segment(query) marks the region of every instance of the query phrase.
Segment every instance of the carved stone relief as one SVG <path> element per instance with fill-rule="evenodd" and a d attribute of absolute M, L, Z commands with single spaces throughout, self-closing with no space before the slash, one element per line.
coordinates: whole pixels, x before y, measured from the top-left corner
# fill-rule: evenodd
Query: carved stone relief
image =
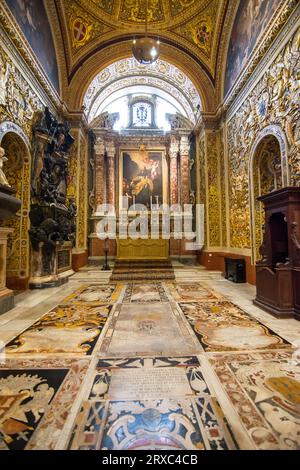
<path fill-rule="evenodd" d="M 265 73 L 257 85 L 228 123 L 227 130 L 228 137 L 229 171 L 230 191 L 229 195 L 230 203 L 230 218 L 231 246 L 235 248 L 250 248 L 250 220 L 249 197 L 249 163 L 252 149 L 257 139 L 269 134 L 276 136 L 281 147 L 282 175 L 284 184 L 299 185 L 300 146 L 299 139 L 300 113 L 298 104 L 300 97 L 299 74 L 300 46 L 300 30 L 298 30 L 279 54 L 272 65 Z"/>

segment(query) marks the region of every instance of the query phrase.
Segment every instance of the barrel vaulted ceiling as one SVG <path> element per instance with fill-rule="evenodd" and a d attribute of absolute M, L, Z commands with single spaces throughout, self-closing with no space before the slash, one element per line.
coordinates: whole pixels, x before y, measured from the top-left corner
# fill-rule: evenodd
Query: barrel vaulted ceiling
<path fill-rule="evenodd" d="M 67 39 L 66 44 L 69 72 L 72 73 L 92 51 L 117 39 L 131 38 L 143 34 L 145 26 L 146 6 L 146 0 L 55 0 Z M 214 78 L 220 36 L 227 7 L 229 0 L 148 0 L 149 35 L 158 36 L 168 44 L 174 44 L 203 64 L 210 76 Z"/>
<path fill-rule="evenodd" d="M 132 39 L 143 35 L 145 30 L 146 0 L 47 0 L 46 4 L 54 29 L 60 29 L 65 59 L 67 80 L 69 89 L 71 83 L 71 107 L 79 106 L 76 100 L 80 95 L 81 102 L 85 91 L 79 87 L 79 82 L 88 76 L 92 80 L 100 70 L 108 66 L 113 62 L 130 56 Z M 148 11 L 149 33 L 152 37 L 159 37 L 161 41 L 161 57 L 168 62 L 174 64 L 186 73 L 194 83 L 201 82 L 201 87 L 205 90 L 202 97 L 204 108 L 211 107 L 205 102 L 213 101 L 215 79 L 220 50 L 219 46 L 228 10 L 235 10 L 238 0 L 148 0 Z M 206 92 L 210 97 L 204 96 Z"/>
<path fill-rule="evenodd" d="M 65 103 L 68 111 L 76 113 L 80 111 L 91 82 L 103 71 L 108 70 L 111 65 L 132 57 L 132 39 L 144 36 L 146 12 L 146 0 L 43 0 L 54 41 L 60 82 L 59 91 L 60 97 L 56 96 L 56 102 Z M 179 70 L 177 77 L 186 76 L 186 82 L 192 82 L 200 98 L 202 113 L 215 114 L 224 96 L 224 80 L 229 42 L 237 14 L 244 4 L 243 18 L 248 18 L 248 10 L 254 14 L 257 6 L 256 0 L 148 0 L 149 35 L 162 41 L 160 59 L 166 65 L 166 69 L 174 67 Z M 298 0 L 276 0 L 278 6 L 274 20 L 269 28 L 273 28 L 271 34 L 268 26 L 254 50 L 247 67 L 243 66 L 242 78 L 249 76 L 250 66 L 255 66 L 279 32 Z M 31 66 L 32 49 L 22 42 L 22 32 L 6 6 L 11 0 L 0 2 L 0 13 L 6 29 L 16 41 L 17 46 Z M 169 84 L 168 77 L 161 77 L 155 70 L 143 71 L 146 80 L 153 79 L 152 75 Z M 11 34 L 10 26 L 14 24 L 17 34 Z M 49 76 L 48 82 L 43 79 L 44 89 L 49 88 Z M 19 5 L 32 5 L 31 0 L 23 4 L 21 0 Z M 132 68 L 128 67 L 129 72 L 122 74 L 128 78 Z M 183 88 L 178 80 L 177 91 Z M 233 87 L 232 96 L 237 92 L 237 87 Z M 243 82 L 239 76 L 241 83 L 237 83 L 241 90 Z M 40 68 L 38 63 L 36 69 L 40 75 Z M 267 0 L 260 0 L 265 5 Z"/>

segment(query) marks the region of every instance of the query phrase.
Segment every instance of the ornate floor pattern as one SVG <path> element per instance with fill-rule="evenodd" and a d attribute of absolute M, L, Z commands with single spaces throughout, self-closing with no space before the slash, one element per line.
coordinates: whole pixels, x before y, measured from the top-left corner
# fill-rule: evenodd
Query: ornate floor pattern
<path fill-rule="evenodd" d="M 112 305 L 91 305 L 87 303 L 75 304 L 63 304 L 56 307 L 28 329 L 23 332 L 13 340 L 6 346 L 6 355 L 35 354 L 35 355 L 52 354 L 75 354 L 90 355 L 95 347 L 101 333 L 106 322 Z"/>
<path fill-rule="evenodd" d="M 165 290 L 161 283 L 147 283 L 145 284 L 131 284 L 127 286 L 124 297 L 123 302 L 129 303 L 133 302 L 137 303 L 160 302 L 168 302 L 169 300 Z"/>
<path fill-rule="evenodd" d="M 284 450 L 299 450 L 300 446 L 300 363 L 293 360 L 290 350 L 277 352 L 258 352 L 230 354 L 211 355 L 210 360 L 221 383 L 228 397 L 253 443 L 254 447 L 265 450 L 279 449 Z"/>
<path fill-rule="evenodd" d="M 47 449 L 55 449 L 66 421 L 76 398 L 84 377 L 87 371 L 89 362 L 85 359 L 79 360 L 67 359 L 63 360 L 55 358 L 46 360 L 32 359 L 17 360 L 13 359 L 8 359 L 5 364 L 0 364 L 0 450 Z"/>
<path fill-rule="evenodd" d="M 300 450 L 300 327 L 296 320 L 276 320 L 252 304 L 253 290 L 249 285 L 237 286 L 223 279 L 217 274 L 189 266 L 174 270 L 178 282 L 109 283 L 109 275 L 94 268 L 83 270 L 71 278 L 66 286 L 43 292 L 26 293 L 11 312 L 0 316 L 0 450 L 47 449 L 150 449 L 155 450 L 172 449 L 204 450 L 211 449 L 275 449 Z M 1 351 L 1 340 L 7 346 Z"/>
<path fill-rule="evenodd" d="M 97 450 L 177 449 L 202 450 L 208 449 L 223 450 L 236 448 L 227 424 L 216 399 L 212 395 L 206 383 L 198 357 L 150 358 L 123 359 L 125 358 L 99 360 L 92 377 L 91 388 L 87 392 L 86 400 L 84 400 L 72 431 L 68 449 Z"/>
<path fill-rule="evenodd" d="M 180 307 L 193 328 L 201 344 L 206 351 L 226 351 L 260 349 L 275 349 L 289 346 L 285 340 L 257 321 L 231 302 L 226 301 L 212 302 L 205 301 L 201 302 L 179 303 Z"/>
<path fill-rule="evenodd" d="M 144 304 L 118 304 L 114 312 L 113 318 L 108 328 L 100 350 L 102 354 L 109 355 L 142 355 L 157 354 L 161 355 L 166 354 L 176 354 L 178 350 L 184 354 L 195 354 L 201 352 L 202 348 L 196 341 L 178 308 L 170 303 L 148 303 Z"/>

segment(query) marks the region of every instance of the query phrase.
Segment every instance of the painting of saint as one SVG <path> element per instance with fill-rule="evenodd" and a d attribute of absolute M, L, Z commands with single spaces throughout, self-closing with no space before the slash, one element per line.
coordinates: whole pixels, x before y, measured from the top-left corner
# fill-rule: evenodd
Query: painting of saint
<path fill-rule="evenodd" d="M 59 91 L 59 85 L 58 70 L 55 49 L 52 35 L 46 11 L 44 5 L 43 0 L 6 0 L 6 3 L 30 45 L 38 60 L 43 68 L 46 75 L 56 90 Z"/>
<path fill-rule="evenodd" d="M 231 35 L 227 59 L 227 64 L 225 82 L 225 96 L 227 95 L 238 78 L 252 52 L 254 49 L 260 36 L 265 30 L 282 2 L 282 0 L 241 0 L 239 8 L 236 17 Z"/>
<path fill-rule="evenodd" d="M 143 204 L 149 211 L 151 208 L 151 200 L 154 205 L 163 203 L 163 182 L 162 159 L 162 152 L 148 151 L 141 149 L 138 151 L 123 152 L 123 170 L 122 193 L 123 197 L 127 197 L 129 207 L 134 204 Z"/>

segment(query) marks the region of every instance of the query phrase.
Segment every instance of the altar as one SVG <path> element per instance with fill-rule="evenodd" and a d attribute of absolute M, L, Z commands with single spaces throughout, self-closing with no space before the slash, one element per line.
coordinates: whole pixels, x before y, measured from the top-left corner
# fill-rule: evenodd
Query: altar
<path fill-rule="evenodd" d="M 174 239 L 171 220 L 170 237 L 162 236 L 162 222 L 165 212 L 169 213 L 171 207 L 179 207 L 178 212 L 191 202 L 191 197 L 195 192 L 190 183 L 196 180 L 196 176 L 191 177 L 191 173 L 197 171 L 190 156 L 190 138 L 191 130 L 186 119 L 178 115 L 169 115 L 171 131 L 166 133 L 156 125 L 156 102 L 153 98 L 137 97 L 130 99 L 130 118 L 129 127 L 118 132 L 113 130 L 115 115 L 100 116 L 94 123 L 93 131 L 95 136 L 93 160 L 91 160 L 92 176 L 90 192 L 90 204 L 93 209 L 90 219 L 92 229 L 90 233 L 90 262 L 102 259 L 107 249 L 109 258 L 121 261 L 154 261 L 163 263 L 172 256 L 192 255 L 185 250 L 185 240 Z M 99 235 L 99 225 L 109 214 L 115 213 L 115 234 L 109 228 L 106 242 Z M 142 110 L 146 105 L 152 118 L 142 127 L 140 122 L 134 120 L 134 106 L 140 106 Z M 134 237 L 130 229 L 137 219 L 142 218 L 145 214 L 148 232 Z M 151 229 L 153 213 L 156 217 L 156 234 L 154 237 Z M 122 232 L 121 225 L 123 217 L 127 218 L 129 228 Z"/>
<path fill-rule="evenodd" d="M 148 238 L 150 239 L 125 239 L 127 240 L 119 239 L 117 241 L 117 259 L 122 260 L 167 260 L 169 257 L 169 240 L 159 239 L 155 240 Z"/>

